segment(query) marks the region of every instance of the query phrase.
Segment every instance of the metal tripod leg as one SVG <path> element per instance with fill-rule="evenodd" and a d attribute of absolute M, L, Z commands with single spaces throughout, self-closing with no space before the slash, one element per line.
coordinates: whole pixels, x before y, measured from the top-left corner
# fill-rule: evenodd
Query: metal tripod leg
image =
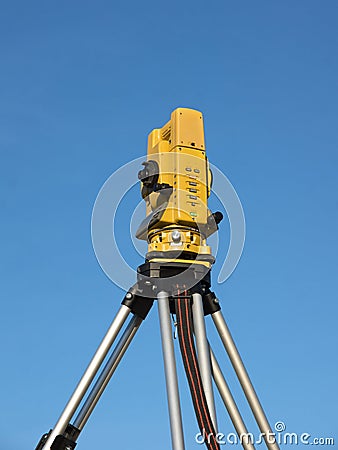
<path fill-rule="evenodd" d="M 172 450 L 185 450 L 180 404 L 178 386 L 175 357 L 172 336 L 172 330 L 170 314 L 168 292 L 162 291 L 158 293 L 158 305 L 163 354 L 168 404 L 169 412 L 171 434 L 172 446 Z"/>
<path fill-rule="evenodd" d="M 123 356 L 141 324 L 143 319 L 135 315 L 130 321 L 106 364 L 78 414 L 73 424 L 77 429 L 82 430 L 90 416 L 101 396 L 110 380 Z"/>
<path fill-rule="evenodd" d="M 266 444 L 269 450 L 279 450 L 279 447 L 274 438 L 274 434 L 271 429 L 266 416 L 246 370 L 236 346 L 221 311 L 218 311 L 211 314 L 213 320 L 225 348 L 239 380 L 249 404 L 262 434 Z"/>
<path fill-rule="evenodd" d="M 50 450 L 53 443 L 56 437 L 64 432 L 74 413 L 84 396 L 90 384 L 93 380 L 102 363 L 113 343 L 116 337 L 131 311 L 127 306 L 122 305 L 98 348 L 95 353 L 85 372 L 71 397 L 44 445 L 42 450 Z"/>
<path fill-rule="evenodd" d="M 246 427 L 230 390 L 219 366 L 216 358 L 210 346 L 210 355 L 213 375 L 216 385 L 221 396 L 224 404 L 229 414 L 231 420 L 234 426 L 239 438 L 242 445 L 245 450 L 255 450 L 254 446 L 250 440 L 250 436 Z"/>
<path fill-rule="evenodd" d="M 192 311 L 193 315 L 194 333 L 196 338 L 196 342 L 198 357 L 199 369 L 200 369 L 203 386 L 208 406 L 216 434 L 217 432 L 217 419 L 215 407 L 212 380 L 209 347 L 206 334 L 202 297 L 199 293 L 195 293 L 191 296 L 193 297 Z"/>

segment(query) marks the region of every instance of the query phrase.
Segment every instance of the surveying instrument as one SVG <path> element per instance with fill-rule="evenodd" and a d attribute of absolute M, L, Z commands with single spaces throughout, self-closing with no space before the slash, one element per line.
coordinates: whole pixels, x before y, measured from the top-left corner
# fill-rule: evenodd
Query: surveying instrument
<path fill-rule="evenodd" d="M 220 212 L 211 213 L 207 205 L 212 186 L 212 175 L 206 155 L 202 112 L 185 108 L 177 108 L 171 115 L 171 119 L 161 128 L 153 130 L 149 135 L 147 158 L 138 174 L 141 185 L 141 194 L 146 204 L 146 216 L 136 232 L 136 237 L 149 243 L 144 263 L 137 268 L 137 282 L 127 291 L 119 310 L 53 429 L 42 436 L 35 450 L 74 450 L 78 438 L 109 381 L 141 324 L 157 300 L 170 424 L 172 450 L 185 449 L 174 349 L 171 316 L 175 317 L 180 348 L 198 425 L 205 445 L 210 450 L 219 450 L 220 446 L 213 390 L 213 379 L 244 449 L 254 450 L 252 434 L 248 432 L 207 338 L 204 316 L 210 315 L 231 362 L 263 437 L 269 450 L 279 450 L 274 435 L 222 314 L 219 301 L 211 289 L 211 268 L 215 260 L 206 239 L 216 231 L 223 216 Z M 113 344 L 130 314 L 131 318 L 114 348 Z"/>

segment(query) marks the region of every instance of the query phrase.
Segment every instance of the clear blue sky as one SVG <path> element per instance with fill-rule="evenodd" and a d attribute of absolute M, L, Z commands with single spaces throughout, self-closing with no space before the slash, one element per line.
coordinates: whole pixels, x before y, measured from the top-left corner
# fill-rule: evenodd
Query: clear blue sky
<path fill-rule="evenodd" d="M 119 306 L 123 293 L 102 273 L 93 253 L 90 232 L 91 211 L 98 191 L 110 174 L 123 164 L 146 153 L 146 136 L 151 129 L 163 125 L 174 108 L 184 105 L 204 112 L 209 159 L 228 176 L 240 196 L 246 217 L 247 237 L 243 256 L 235 272 L 225 284 L 214 287 L 222 301 L 223 310 L 271 422 L 284 421 L 289 432 L 338 437 L 337 414 L 337 217 L 337 151 L 338 5 L 332 0 L 209 2 L 192 0 L 179 2 L 28 1 L 1 2 L 0 25 L 1 68 L 0 72 L 1 232 L 1 393 L 0 450 L 33 450 L 42 433 L 52 427 Z M 79 440 L 78 450 L 108 449 L 170 449 L 168 421 L 157 312 L 155 307 L 140 331 Z M 202 448 L 193 442 L 197 427 L 181 363 L 178 364 L 187 449 Z M 251 431 L 257 431 L 221 346 L 214 347 Z M 129 249 L 129 215 L 122 213 L 118 231 Z M 234 429 L 218 400 L 220 430 L 226 434 Z M 130 264 L 137 266 L 142 258 L 131 252 Z M 220 232 L 226 243 L 228 230 L 226 222 Z M 211 341 L 217 341 L 210 328 Z"/>

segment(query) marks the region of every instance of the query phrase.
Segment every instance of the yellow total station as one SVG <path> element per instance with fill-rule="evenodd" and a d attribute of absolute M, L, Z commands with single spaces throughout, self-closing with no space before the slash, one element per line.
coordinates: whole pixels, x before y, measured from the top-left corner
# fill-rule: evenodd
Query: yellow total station
<path fill-rule="evenodd" d="M 207 204 L 211 189 L 212 181 L 212 174 L 210 170 L 205 148 L 203 118 L 202 113 L 196 110 L 185 108 L 178 108 L 171 113 L 171 119 L 161 128 L 155 129 L 148 135 L 148 143 L 147 160 L 143 164 L 144 168 L 138 174 L 141 184 L 141 192 L 146 204 L 146 217 L 141 224 L 136 234 L 137 238 L 147 240 L 148 244 L 147 260 L 152 261 L 159 259 L 163 259 L 179 261 L 199 261 L 205 265 L 210 266 L 214 260 L 210 248 L 206 242 L 207 237 L 217 230 L 217 225 L 224 216 L 219 212 L 212 214 L 209 210 Z"/>

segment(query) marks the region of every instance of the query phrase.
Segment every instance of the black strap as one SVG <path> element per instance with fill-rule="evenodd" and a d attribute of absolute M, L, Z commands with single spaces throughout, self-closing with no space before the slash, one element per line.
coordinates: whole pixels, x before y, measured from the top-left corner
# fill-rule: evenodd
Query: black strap
<path fill-rule="evenodd" d="M 191 296 L 184 290 L 183 295 L 179 292 L 175 299 L 175 307 L 178 333 L 181 352 L 185 370 L 188 381 L 197 420 L 198 424 L 208 450 L 220 450 L 216 437 L 216 433 L 212 421 L 206 399 L 199 368 L 193 337 L 193 329 L 191 305 Z"/>

